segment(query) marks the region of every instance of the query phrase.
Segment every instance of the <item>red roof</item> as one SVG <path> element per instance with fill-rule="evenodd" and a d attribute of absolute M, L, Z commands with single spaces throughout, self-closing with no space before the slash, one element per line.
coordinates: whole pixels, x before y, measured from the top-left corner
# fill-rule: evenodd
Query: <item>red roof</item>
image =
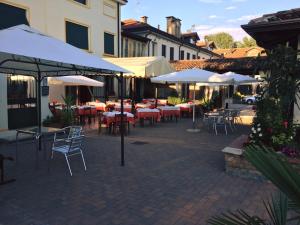
<path fill-rule="evenodd" d="M 249 47 L 245 48 L 240 48 L 222 49 L 216 49 L 212 51 L 220 55 L 221 55 L 226 58 L 239 58 L 248 57 L 265 56 L 266 54 L 266 53 L 264 49 L 260 47 Z"/>

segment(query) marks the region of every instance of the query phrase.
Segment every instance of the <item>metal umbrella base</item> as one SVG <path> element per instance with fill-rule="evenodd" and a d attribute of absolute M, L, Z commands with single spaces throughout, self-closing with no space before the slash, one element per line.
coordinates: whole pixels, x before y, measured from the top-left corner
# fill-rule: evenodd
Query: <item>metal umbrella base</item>
<path fill-rule="evenodd" d="M 187 129 L 186 131 L 192 133 L 197 133 L 201 131 L 200 129 L 194 128 L 189 128 L 191 129 Z"/>

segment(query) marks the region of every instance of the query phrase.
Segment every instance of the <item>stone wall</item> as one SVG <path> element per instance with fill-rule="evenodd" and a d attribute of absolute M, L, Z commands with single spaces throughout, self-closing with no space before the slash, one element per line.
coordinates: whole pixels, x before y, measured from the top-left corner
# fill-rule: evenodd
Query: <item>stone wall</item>
<path fill-rule="evenodd" d="M 263 180 L 265 179 L 262 174 L 258 171 L 247 161 L 243 155 L 244 150 L 243 149 L 243 143 L 245 143 L 248 137 L 244 135 L 243 135 L 231 142 L 230 146 L 224 148 L 222 151 L 224 153 L 225 165 L 225 170 L 228 174 L 241 177 L 244 178 L 249 178 L 257 180 Z"/>

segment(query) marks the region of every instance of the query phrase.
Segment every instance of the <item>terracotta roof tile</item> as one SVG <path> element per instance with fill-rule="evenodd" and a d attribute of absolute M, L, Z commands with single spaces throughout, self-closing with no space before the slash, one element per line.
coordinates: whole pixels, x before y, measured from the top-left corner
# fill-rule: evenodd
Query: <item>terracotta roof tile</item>
<path fill-rule="evenodd" d="M 241 48 L 223 49 L 216 49 L 212 51 L 220 55 L 221 55 L 226 58 L 237 58 L 250 57 L 261 56 L 265 56 L 266 54 L 265 50 L 263 48 L 259 47 L 250 47 L 246 48 Z"/>
<path fill-rule="evenodd" d="M 255 71 L 259 69 L 257 67 L 263 59 L 264 58 L 247 57 L 249 58 L 234 58 L 236 59 L 230 58 L 215 59 L 203 60 L 186 60 L 172 61 L 170 62 L 173 67 L 174 67 L 176 71 L 180 71 L 182 70 L 196 68 L 203 69 L 215 72 L 223 73 L 228 72 L 230 71 L 235 72 L 242 74 L 252 75 Z"/>

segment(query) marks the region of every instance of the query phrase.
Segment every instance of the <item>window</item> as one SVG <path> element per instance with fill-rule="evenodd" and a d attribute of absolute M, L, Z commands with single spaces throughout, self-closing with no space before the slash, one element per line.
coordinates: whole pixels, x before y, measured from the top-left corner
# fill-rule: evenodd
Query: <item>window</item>
<path fill-rule="evenodd" d="M 187 60 L 190 60 L 190 53 L 187 53 Z"/>
<path fill-rule="evenodd" d="M 196 55 L 195 56 L 194 53 L 192 57 L 194 61 L 196 59 Z"/>
<path fill-rule="evenodd" d="M 153 42 L 152 45 L 152 56 L 156 56 L 157 43 Z"/>
<path fill-rule="evenodd" d="M 162 45 L 162 56 L 166 57 L 166 45 Z"/>
<path fill-rule="evenodd" d="M 26 17 L 26 13 L 27 13 L 25 9 L 16 7 L 9 5 L 8 4 L 0 3 L 0 30 L 3 29 L 22 24 L 30 25 L 29 24 Z"/>
<path fill-rule="evenodd" d="M 181 49 L 180 56 L 180 60 L 184 60 L 184 58 L 185 52 L 182 50 Z"/>
<path fill-rule="evenodd" d="M 87 1 L 89 0 L 72 0 L 74 1 L 81 4 L 86 5 L 87 5 Z"/>
<path fill-rule="evenodd" d="M 170 47 L 170 60 L 174 60 L 174 47 Z"/>
<path fill-rule="evenodd" d="M 141 43 L 138 42 L 137 45 L 137 55 L 138 57 L 142 56 L 141 49 Z"/>
<path fill-rule="evenodd" d="M 104 52 L 105 54 L 114 55 L 114 36 L 113 34 L 105 33 L 104 34 Z"/>
<path fill-rule="evenodd" d="M 125 46 L 124 53 L 124 57 L 128 57 L 128 51 L 129 47 L 128 42 L 128 38 L 126 38 L 125 41 Z"/>
<path fill-rule="evenodd" d="M 81 25 L 68 21 L 66 21 L 66 42 L 74 46 L 85 50 L 89 50 L 89 37 L 88 33 L 89 28 L 86 26 Z"/>
<path fill-rule="evenodd" d="M 136 57 L 137 55 L 137 42 L 134 42 L 133 45 L 133 57 Z"/>

